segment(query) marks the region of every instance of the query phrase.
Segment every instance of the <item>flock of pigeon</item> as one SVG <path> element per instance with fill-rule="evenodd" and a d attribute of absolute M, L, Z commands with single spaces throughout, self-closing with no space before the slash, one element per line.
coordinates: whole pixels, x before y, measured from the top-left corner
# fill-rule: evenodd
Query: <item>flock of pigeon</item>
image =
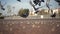
<path fill-rule="evenodd" d="M 39 8 L 35 8 L 36 4 L 37 5 L 41 6 L 41 2 L 46 2 L 43 0 L 33 0 L 33 1 L 35 5 L 35 6 L 32 5 L 36 12 L 37 9 L 39 9 Z M 2 7 L 4 6 L 3 5 L 1 5 L 1 9 L 4 10 L 6 9 Z M 60 6 L 60 0 L 54 0 L 59 3 Z M 22 1 L 20 0 L 16 0 L 20 2 Z M 36 14 L 38 12 L 37 10 Z M 49 9 L 48 5 L 47 6 Z M 0 2 L 1 4 L 1 0 Z"/>
<path fill-rule="evenodd" d="M 34 9 L 36 14 L 38 11 L 39 13 L 38 9 L 40 8 L 35 8 L 36 4 L 37 5 L 41 6 L 41 2 L 46 2 L 43 0 L 33 0 L 34 5 L 35 4 L 34 6 L 30 0 L 30 4 Z M 4 10 L 5 10 L 5 9 L 1 3 L 1 2 L 0 0 L 1 9 Z M 60 0 L 54 0 L 59 3 L 60 6 Z M 19 2 L 21 2 L 21 0 L 16 0 Z M 45 5 L 49 8 L 48 4 Z M 54 15 L 55 15 L 55 14 L 54 13 Z"/>

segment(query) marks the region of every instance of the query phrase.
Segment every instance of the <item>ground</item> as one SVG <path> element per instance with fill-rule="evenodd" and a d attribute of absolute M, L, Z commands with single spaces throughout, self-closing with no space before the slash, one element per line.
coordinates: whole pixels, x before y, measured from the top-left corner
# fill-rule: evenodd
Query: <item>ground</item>
<path fill-rule="evenodd" d="M 60 19 L 0 19 L 0 34 L 60 34 Z"/>

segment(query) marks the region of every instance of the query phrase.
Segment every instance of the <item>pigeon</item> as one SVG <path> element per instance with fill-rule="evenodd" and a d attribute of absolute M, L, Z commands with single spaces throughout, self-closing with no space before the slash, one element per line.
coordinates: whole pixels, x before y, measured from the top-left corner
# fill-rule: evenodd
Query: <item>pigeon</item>
<path fill-rule="evenodd" d="M 40 12 L 37 10 L 41 7 L 35 8 L 35 4 L 34 6 L 30 0 L 31 7 L 32 6 L 36 12 L 34 13 L 36 13 Z"/>
<path fill-rule="evenodd" d="M 41 6 L 41 2 L 44 2 L 44 0 L 35 0 L 33 1 L 35 5 L 39 4 L 37 5 Z"/>
<path fill-rule="evenodd" d="M 4 10 L 5 10 L 5 7 L 4 9 L 2 5 L 1 4 L 1 9 Z"/>
<path fill-rule="evenodd" d="M 5 10 L 5 8 L 3 8 L 3 4 L 2 6 L 1 2 L 0 0 L 0 5 L 2 10 Z"/>
<path fill-rule="evenodd" d="M 60 0 L 56 0 L 54 1 L 58 2 L 59 6 L 60 4 Z"/>
<path fill-rule="evenodd" d="M 22 1 L 20 0 L 16 0 L 20 2 Z"/>
<path fill-rule="evenodd" d="M 50 16 L 52 17 L 56 17 L 56 13 L 55 13 Z"/>
<path fill-rule="evenodd" d="M 41 0 L 41 2 L 44 2 L 44 0 Z"/>
<path fill-rule="evenodd" d="M 6 9 L 2 8 L 0 9 L 4 10 Z"/>

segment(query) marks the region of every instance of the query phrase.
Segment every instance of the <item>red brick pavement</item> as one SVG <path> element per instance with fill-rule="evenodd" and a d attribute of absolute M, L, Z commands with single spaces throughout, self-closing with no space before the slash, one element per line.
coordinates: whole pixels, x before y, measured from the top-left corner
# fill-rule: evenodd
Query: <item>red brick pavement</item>
<path fill-rule="evenodd" d="M 9 20 L 0 20 L 0 34 L 60 34 L 60 19 L 14 19 L 16 20 L 9 19 L 11 20 L 7 19 Z"/>

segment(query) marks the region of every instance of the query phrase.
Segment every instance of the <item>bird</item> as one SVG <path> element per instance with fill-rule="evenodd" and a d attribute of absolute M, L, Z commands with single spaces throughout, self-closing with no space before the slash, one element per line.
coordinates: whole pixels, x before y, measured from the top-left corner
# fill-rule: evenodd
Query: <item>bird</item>
<path fill-rule="evenodd" d="M 36 6 L 38 3 L 39 2 L 33 1 Z"/>
<path fill-rule="evenodd" d="M 3 4 L 2 6 L 1 2 L 0 0 L 0 5 L 2 10 L 5 10 L 5 8 L 3 8 Z"/>
<path fill-rule="evenodd" d="M 41 0 L 41 2 L 44 2 L 44 0 Z"/>
<path fill-rule="evenodd" d="M 6 9 L 2 8 L 0 9 L 4 10 Z"/>
<path fill-rule="evenodd" d="M 5 7 L 4 9 L 2 5 L 1 4 L 1 9 L 4 10 L 5 10 Z"/>
<path fill-rule="evenodd" d="M 60 0 L 56 0 L 54 1 L 58 2 L 59 6 L 60 4 Z"/>
<path fill-rule="evenodd" d="M 56 17 L 56 13 L 55 13 L 50 16 L 52 17 Z"/>
<path fill-rule="evenodd" d="M 37 5 L 41 6 L 41 2 L 44 2 L 44 0 L 35 0 L 33 1 L 35 5 L 39 4 Z"/>
<path fill-rule="evenodd" d="M 34 4 L 33 5 L 31 1 L 30 0 L 30 4 L 34 9 L 36 14 L 39 12 L 38 9 L 43 7 L 44 6 L 36 8 Z"/>
<path fill-rule="evenodd" d="M 46 3 L 46 6 L 50 9 L 49 5 L 50 4 Z"/>
<path fill-rule="evenodd" d="M 22 1 L 20 0 L 16 0 L 20 2 Z"/>

